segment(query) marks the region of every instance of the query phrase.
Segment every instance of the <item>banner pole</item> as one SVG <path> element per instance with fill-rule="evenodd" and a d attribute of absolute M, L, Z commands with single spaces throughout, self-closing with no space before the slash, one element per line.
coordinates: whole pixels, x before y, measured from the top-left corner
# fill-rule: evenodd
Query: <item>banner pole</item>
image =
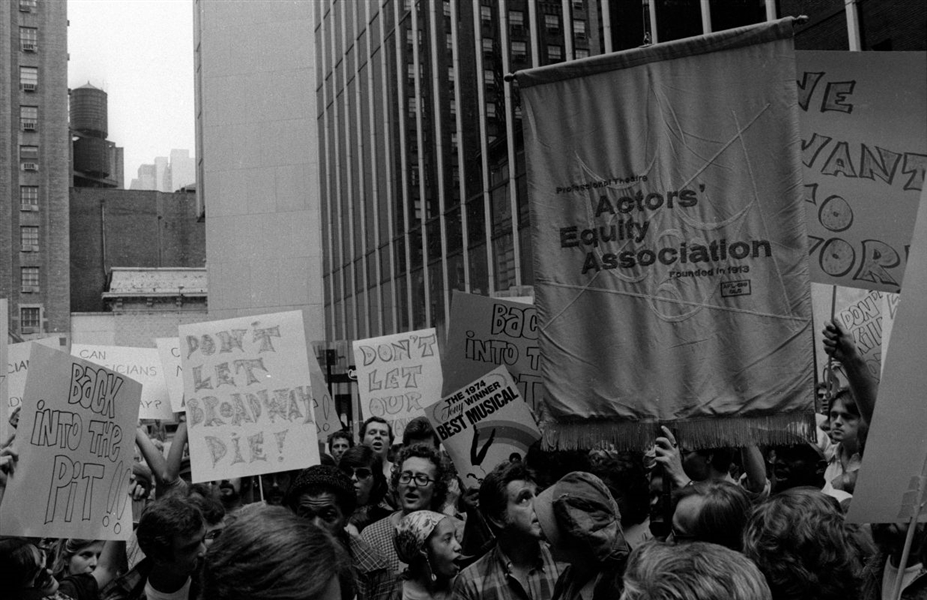
<path fill-rule="evenodd" d="M 921 513 L 927 486 L 927 457 L 924 462 L 921 474 L 918 478 L 918 490 L 915 504 L 912 510 L 912 515 L 909 523 L 902 554 L 898 567 L 898 571 L 891 596 L 893 600 L 901 600 L 904 575 L 919 517 Z M 888 562 L 891 557 L 887 557 Z"/>
<path fill-rule="evenodd" d="M 262 477 L 261 475 L 257 475 L 258 484 L 259 490 L 260 501 L 262 502 L 264 501 L 264 497 L 262 481 Z"/>

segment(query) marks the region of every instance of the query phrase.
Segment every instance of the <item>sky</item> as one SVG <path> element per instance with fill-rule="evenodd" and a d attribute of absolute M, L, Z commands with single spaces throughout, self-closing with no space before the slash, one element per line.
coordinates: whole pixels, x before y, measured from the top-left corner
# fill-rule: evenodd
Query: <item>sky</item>
<path fill-rule="evenodd" d="M 193 0 L 68 0 L 68 17 L 69 87 L 73 89 L 89 83 L 108 93 L 108 139 L 124 149 L 125 171 L 125 187 L 129 187 L 141 164 L 153 164 L 156 156 L 169 156 L 171 149 L 188 149 L 192 157 L 195 152 L 195 120 L 193 54 Z"/>

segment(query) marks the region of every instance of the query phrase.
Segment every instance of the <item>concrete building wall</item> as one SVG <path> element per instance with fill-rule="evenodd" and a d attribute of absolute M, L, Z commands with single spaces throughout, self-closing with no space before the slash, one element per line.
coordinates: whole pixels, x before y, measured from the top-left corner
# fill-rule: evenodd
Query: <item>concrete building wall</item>
<path fill-rule="evenodd" d="M 209 286 L 209 316 L 214 319 L 303 308 L 308 339 L 324 339 L 321 264 L 321 234 L 318 191 L 318 150 L 315 97 L 316 75 L 313 41 L 313 3 L 300 2 L 195 0 L 195 58 L 197 102 L 197 161 L 202 161 L 197 190 L 205 207 Z"/>
<path fill-rule="evenodd" d="M 85 344 L 108 345 L 156 348 L 155 339 L 161 337 L 177 337 L 179 325 L 195 323 L 207 320 L 207 312 L 203 304 L 195 306 L 187 306 L 182 310 L 114 313 L 110 312 L 90 313 L 74 313 L 71 317 L 72 326 L 70 343 Z"/>
<path fill-rule="evenodd" d="M 195 215 L 195 196 L 192 194 L 94 188 L 72 188 L 71 193 L 71 238 L 74 242 L 70 250 L 71 304 L 73 312 L 92 312 L 105 310 L 101 294 L 106 288 L 108 273 L 112 267 L 203 267 L 206 259 L 205 224 L 198 221 Z"/>

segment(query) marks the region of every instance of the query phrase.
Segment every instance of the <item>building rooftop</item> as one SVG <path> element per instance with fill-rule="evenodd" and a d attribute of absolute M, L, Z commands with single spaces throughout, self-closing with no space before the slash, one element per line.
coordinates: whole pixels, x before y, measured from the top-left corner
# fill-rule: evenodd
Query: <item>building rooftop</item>
<path fill-rule="evenodd" d="M 103 293 L 103 298 L 132 297 L 182 296 L 207 296 L 207 273 L 205 268 L 134 268 L 112 267 L 109 291 Z"/>

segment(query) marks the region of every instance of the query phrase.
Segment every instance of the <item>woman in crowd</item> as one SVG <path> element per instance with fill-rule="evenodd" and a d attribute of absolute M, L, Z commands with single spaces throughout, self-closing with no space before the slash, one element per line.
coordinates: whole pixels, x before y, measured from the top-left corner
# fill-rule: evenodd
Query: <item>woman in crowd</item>
<path fill-rule="evenodd" d="M 382 460 L 371 448 L 365 445 L 357 445 L 344 452 L 338 465 L 340 469 L 352 479 L 356 495 L 356 508 L 348 521 L 358 534 L 368 525 L 390 515 L 393 511 L 385 501 L 385 497 L 388 490 L 387 480 L 383 474 Z"/>
<path fill-rule="evenodd" d="M 8 537 L 0 539 L 0 587 L 6 600 L 27 600 L 43 598 L 61 598 L 77 600 L 95 600 L 99 598 L 101 589 L 115 577 L 118 557 L 124 553 L 125 542 L 108 541 L 99 543 L 85 540 L 75 540 L 72 548 L 83 549 L 90 547 L 90 551 L 86 553 L 75 551 L 57 577 L 49 567 L 47 553 L 25 538 Z M 96 544 L 100 544 L 99 554 L 95 552 Z"/>
<path fill-rule="evenodd" d="M 717 544 L 736 551 L 742 551 L 742 535 L 752 507 L 748 493 L 738 485 L 724 481 L 702 481 L 682 488 L 678 493 L 676 507 L 673 515 L 671 535 L 676 543 L 697 541 Z"/>
<path fill-rule="evenodd" d="M 91 573 L 95 570 L 104 546 L 104 540 L 88 540 L 76 539 L 62 539 L 55 543 L 53 550 L 54 560 L 52 571 L 55 578 L 59 581 L 68 576 L 84 573 Z"/>
<path fill-rule="evenodd" d="M 421 510 L 410 513 L 401 519 L 395 533 L 395 545 L 399 558 L 409 566 L 402 575 L 402 600 L 443 600 L 450 597 L 453 582 L 459 570 L 460 546 L 455 535 L 456 528 L 452 518 L 444 514 L 427 510 Z"/>
<path fill-rule="evenodd" d="M 327 533 L 307 520 L 299 517 L 283 507 L 263 506 L 244 513 L 228 526 L 206 555 L 202 573 L 202 600 L 266 600 L 289 599 L 312 600 L 352 600 L 354 588 L 349 561 L 339 544 Z"/>

